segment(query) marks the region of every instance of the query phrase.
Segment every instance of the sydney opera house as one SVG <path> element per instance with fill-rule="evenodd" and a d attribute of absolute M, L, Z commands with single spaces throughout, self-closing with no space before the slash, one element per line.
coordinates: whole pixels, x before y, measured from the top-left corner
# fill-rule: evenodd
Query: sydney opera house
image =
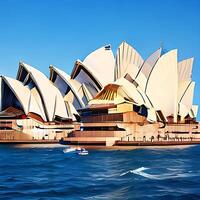
<path fill-rule="evenodd" d="M 0 140 L 55 140 L 64 139 L 67 144 L 86 144 L 105 145 L 110 146 L 123 143 L 123 141 L 129 142 L 134 141 L 153 141 L 157 140 L 162 141 L 181 140 L 200 140 L 200 129 L 199 124 L 196 120 L 198 106 L 193 104 L 193 99 L 195 83 L 192 79 L 192 74 L 193 58 L 178 61 L 177 49 L 166 52 L 161 47 L 144 60 L 140 54 L 131 46 L 124 41 L 119 47 L 115 56 L 113 53 L 110 45 L 102 47 L 89 54 L 83 61 L 77 60 L 70 75 L 55 66 L 50 65 L 50 74 L 49 79 L 37 69 L 20 61 L 16 79 L 13 79 L 5 76 L 1 76 L 0 81 L 1 86 L 0 95 Z"/>

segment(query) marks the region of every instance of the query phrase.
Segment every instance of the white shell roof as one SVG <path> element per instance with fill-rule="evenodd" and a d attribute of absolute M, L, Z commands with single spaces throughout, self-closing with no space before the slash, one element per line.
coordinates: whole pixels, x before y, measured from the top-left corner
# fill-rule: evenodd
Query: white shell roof
<path fill-rule="evenodd" d="M 96 84 L 97 88 L 101 89 L 103 87 L 102 80 L 100 83 L 99 77 L 97 78 L 96 74 L 92 72 L 90 68 L 83 63 L 83 62 L 79 60 L 78 59 L 75 63 L 74 67 L 72 71 L 71 76 L 72 79 L 77 79 L 75 78 L 79 75 L 75 73 L 80 69 L 78 68 L 83 68 L 84 70 L 84 76 L 80 79 L 84 79 L 85 77 L 85 75 L 89 77 L 92 83 L 94 79 L 96 81 L 95 86 Z M 83 83 L 85 82 L 83 81 L 82 81 Z M 98 87 L 97 85 L 98 83 Z"/>
<path fill-rule="evenodd" d="M 73 103 L 67 102 L 66 102 L 68 110 L 71 111 L 69 113 L 70 119 L 71 117 L 73 121 L 76 121 L 76 119 L 75 115 L 79 116 L 78 112 L 76 110 L 72 104 Z"/>
<path fill-rule="evenodd" d="M 194 89 L 195 84 L 192 80 L 192 73 L 193 57 L 177 63 L 177 50 L 170 51 L 161 56 L 161 47 L 157 50 L 144 61 L 140 55 L 135 49 L 124 41 L 119 47 L 117 51 L 116 60 L 109 45 L 100 48 L 94 51 L 86 57 L 83 61 L 77 60 L 72 71 L 71 77 L 63 71 L 53 66 L 49 67 L 54 71 L 62 78 L 70 88 L 73 94 L 77 99 L 83 108 L 87 100 L 91 100 L 96 93 L 108 84 L 119 85 L 119 91 L 139 105 L 145 105 L 148 109 L 148 116 L 150 121 L 156 120 L 155 110 L 161 110 L 165 118 L 170 115 L 178 116 L 177 115 L 185 116 L 189 114 L 196 117 L 198 107 L 193 105 L 192 106 Z M 29 74 L 23 83 L 7 77 L 0 78 L 0 82 L 3 79 L 14 93 L 23 107 L 25 113 L 33 112 L 38 114 L 46 121 L 53 121 L 56 115 L 63 118 L 74 118 L 72 112 L 75 113 L 75 109 L 68 103 L 66 104 L 60 92 L 47 77 L 38 70 L 25 63 L 21 63 L 19 70 L 26 70 Z M 28 76 L 33 80 L 37 88 L 30 89 L 23 85 L 28 80 Z M 128 73 L 135 82 L 131 83 L 123 77 Z M 97 102 L 99 99 L 95 99 L 90 102 Z M 102 99 L 98 102 L 103 102 L 106 100 Z M 119 101 L 123 100 L 119 96 Z M 81 67 L 83 70 L 79 71 Z M 0 108 L 1 110 L 1 101 Z"/>
<path fill-rule="evenodd" d="M 32 79 L 36 85 L 42 98 L 44 102 L 45 112 L 47 116 L 48 121 L 53 121 L 55 116 L 55 114 L 63 118 L 69 118 L 66 108 L 65 103 L 62 96 L 60 92 L 47 77 L 38 70 L 25 63 L 21 63 L 22 68 L 23 67 L 29 72 Z M 48 87 L 48 91 L 47 93 L 47 89 Z"/>
<path fill-rule="evenodd" d="M 181 108 L 179 105 L 179 115 L 183 117 L 185 117 L 190 111 L 192 107 L 193 102 L 194 90 L 195 86 L 195 82 L 189 81 L 181 81 L 180 83 L 179 81 L 178 94 L 178 104 L 181 104 Z M 185 115 L 186 110 L 187 108 L 187 114 Z M 185 109 L 183 111 L 183 105 Z"/>
<path fill-rule="evenodd" d="M 160 47 L 159 49 L 149 56 L 145 61 L 141 67 L 135 79 L 136 81 L 139 85 L 142 90 L 145 91 L 146 86 L 147 82 L 147 80 L 152 70 L 159 58 L 160 58 L 162 49 Z"/>
<path fill-rule="evenodd" d="M 178 63 L 178 76 L 179 82 L 182 81 L 191 81 L 192 75 L 192 69 L 194 58 L 188 58 L 190 59 L 186 59 Z"/>
<path fill-rule="evenodd" d="M 184 104 L 189 110 L 192 108 L 193 100 L 194 90 L 195 84 L 194 82 L 190 82 L 190 83 L 187 87 L 182 96 L 180 100 L 180 103 Z"/>
<path fill-rule="evenodd" d="M 146 103 L 146 98 L 145 96 L 147 95 L 143 94 L 142 93 L 142 92 L 138 90 L 140 88 L 136 88 L 136 86 L 124 78 L 121 78 L 119 79 L 114 83 L 122 86 L 123 86 L 123 88 L 131 99 L 132 99 L 139 105 L 143 105 L 144 103 L 144 105 L 148 104 L 149 106 L 148 101 Z"/>
<path fill-rule="evenodd" d="M 45 113 L 43 107 L 42 103 L 41 98 L 36 88 L 32 88 L 34 89 L 31 89 L 31 94 L 29 106 L 29 112 L 32 112 L 37 114 L 45 121 L 47 121 Z"/>
<path fill-rule="evenodd" d="M 22 84 L 23 83 L 17 80 L 4 76 L 3 79 L 5 82 L 15 95 L 18 100 L 23 108 L 24 111 L 26 115 L 31 112 L 35 113 L 42 117 L 43 120 L 46 120 L 46 118 L 43 110 L 41 101 L 40 96 L 38 99 L 36 95 L 37 93 L 37 91 L 31 90 L 27 87 Z"/>
<path fill-rule="evenodd" d="M 86 86 L 83 82 L 82 87 L 83 93 L 88 101 L 92 99 L 93 97 L 88 88 L 87 86 L 86 88 Z"/>
<path fill-rule="evenodd" d="M 141 74 L 141 73 L 145 75 L 146 78 L 148 78 L 151 71 L 154 66 L 158 60 L 161 56 L 162 48 L 160 48 L 157 50 L 148 57 L 145 61 L 141 67 L 141 69 L 139 74 Z"/>
<path fill-rule="evenodd" d="M 78 90 L 80 89 L 81 85 L 79 82 L 74 79 L 71 79 L 71 78 L 68 74 L 61 70 L 51 65 L 50 68 L 56 72 L 63 80 L 64 81 L 65 81 L 72 91 L 78 100 L 79 102 L 82 106 L 83 108 L 85 105 L 80 96 Z"/>
<path fill-rule="evenodd" d="M 28 114 L 29 110 L 29 101 L 30 97 L 31 93 L 30 95 L 30 90 L 28 88 L 24 87 L 24 85 L 19 81 L 15 79 L 10 78 L 5 76 L 2 77 L 2 78 L 5 82 L 15 95 L 18 100 L 21 104 L 22 108 L 23 107 L 25 114 Z"/>
<path fill-rule="evenodd" d="M 177 62 L 177 50 L 173 50 L 161 56 L 162 57 L 158 60 L 151 73 L 148 80 L 146 89 L 146 93 L 153 105 L 156 110 L 161 110 L 163 113 L 165 117 L 172 115 L 177 116 L 177 99 L 178 83 Z"/>
<path fill-rule="evenodd" d="M 124 76 L 128 73 L 129 73 L 132 77 L 134 73 L 136 75 L 139 69 L 142 65 L 144 61 L 138 52 L 131 46 L 125 42 L 122 42 L 117 51 L 116 59 L 115 72 L 115 80 L 116 80 Z M 134 76 L 133 78 L 135 78 Z"/>
<path fill-rule="evenodd" d="M 109 44 L 106 46 L 102 47 L 94 51 L 90 54 L 84 59 L 83 63 L 90 71 L 94 76 L 98 78 L 98 79 L 101 83 L 104 86 L 109 83 L 114 81 L 114 75 L 115 59 L 113 53 Z"/>

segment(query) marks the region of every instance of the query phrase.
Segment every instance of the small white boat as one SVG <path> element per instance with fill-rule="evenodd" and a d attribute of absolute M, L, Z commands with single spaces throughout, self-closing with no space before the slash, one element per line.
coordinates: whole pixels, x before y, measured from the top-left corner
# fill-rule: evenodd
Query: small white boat
<path fill-rule="evenodd" d="M 88 155 L 88 151 L 84 148 L 80 148 L 82 149 L 77 151 L 78 155 Z"/>

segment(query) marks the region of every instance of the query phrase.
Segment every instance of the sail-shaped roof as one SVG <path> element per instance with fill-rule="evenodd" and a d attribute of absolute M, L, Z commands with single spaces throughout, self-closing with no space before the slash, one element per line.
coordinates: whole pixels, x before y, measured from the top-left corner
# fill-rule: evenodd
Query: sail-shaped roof
<path fill-rule="evenodd" d="M 193 100 L 193 96 L 195 83 L 192 80 L 192 74 L 193 58 L 188 58 L 190 59 L 186 59 L 178 63 L 178 103 L 180 104 L 179 109 L 179 115 L 183 117 L 184 117 L 189 113 L 192 108 Z"/>
<path fill-rule="evenodd" d="M 94 73 L 95 77 L 97 77 L 103 86 L 111 82 L 113 82 L 114 78 L 114 75 L 115 59 L 110 45 L 106 45 L 94 51 L 90 54 L 84 59 L 83 64 L 89 68 L 93 75 Z"/>
<path fill-rule="evenodd" d="M 6 77 L 0 77 L 0 84 L 5 84 L 4 92 L 0 91 L 0 112 L 2 109 L 2 101 L 5 90 L 9 90 L 10 94 L 17 106 L 23 110 L 25 114 L 34 113 L 40 116 L 45 121 L 52 121 L 59 118 L 73 118 L 77 114 L 71 104 L 72 103 L 76 109 L 84 108 L 88 103 L 88 101 L 98 103 L 110 102 L 114 103 L 126 101 L 132 101 L 134 105 L 145 106 L 148 110 L 148 115 L 149 121 L 155 121 L 156 117 L 155 113 L 159 110 L 167 120 L 167 116 L 174 116 L 174 122 L 177 122 L 177 115 L 180 115 L 182 119 L 188 116 L 196 118 L 197 108 L 193 103 L 193 96 L 195 83 L 192 80 L 192 73 L 193 57 L 177 63 L 177 50 L 173 50 L 162 54 L 162 49 L 160 48 L 153 53 L 144 61 L 138 52 L 131 46 L 124 41 L 119 47 L 115 59 L 110 45 L 104 46 L 90 53 L 83 61 L 77 60 L 70 76 L 63 71 L 53 66 L 50 66 L 50 80 L 42 73 L 33 67 L 25 63 L 20 63 L 16 80 Z M 5 107 L 13 102 L 9 102 L 3 101 Z"/>
<path fill-rule="evenodd" d="M 154 66 L 158 60 L 161 56 L 162 48 L 160 48 L 154 52 L 147 58 L 143 64 L 140 69 L 140 72 L 144 74 L 146 78 L 148 78 L 151 71 Z"/>
<path fill-rule="evenodd" d="M 41 97 L 47 120 L 49 121 L 53 121 L 55 116 L 55 114 L 59 114 L 59 117 L 65 118 L 69 118 L 64 101 L 61 94 L 57 88 L 55 87 L 45 75 L 36 69 L 27 64 L 23 63 L 20 63 L 19 71 L 18 72 L 17 79 L 23 82 L 24 85 L 28 84 L 28 80 L 31 80 L 35 85 Z M 22 71 L 26 71 L 27 75 L 28 76 L 24 77 L 21 75 L 25 72 Z M 47 87 L 48 89 L 51 92 L 47 92 Z"/>
<path fill-rule="evenodd" d="M 71 76 L 72 79 L 76 79 L 81 83 L 88 82 L 92 85 L 97 89 L 101 90 L 102 87 L 111 82 L 114 80 L 114 71 L 115 61 L 113 53 L 109 44 L 96 50 L 87 56 L 83 61 L 77 60 L 72 71 Z"/>
<path fill-rule="evenodd" d="M 43 108 L 42 101 L 38 92 L 36 88 L 32 88 L 34 89 L 31 89 L 31 94 L 29 102 L 29 113 L 34 113 L 38 115 L 45 121 L 47 121 L 47 120 L 44 109 Z"/>
<path fill-rule="evenodd" d="M 190 83 L 185 90 L 182 95 L 179 101 L 179 103 L 183 104 L 184 105 L 188 108 L 188 112 L 189 114 L 189 110 L 192 108 L 193 100 L 194 90 L 195 84 L 194 82 L 190 82 Z"/>
<path fill-rule="evenodd" d="M 82 102 L 82 97 L 80 96 L 79 91 L 81 87 L 81 84 L 77 81 L 75 79 L 71 79 L 71 77 L 63 71 L 51 65 L 50 68 L 50 78 L 58 88 L 58 89 L 63 90 L 60 88 L 60 84 L 56 82 L 56 77 L 54 81 L 53 78 L 54 74 L 52 73 L 56 73 L 67 85 L 66 88 L 63 89 L 66 91 L 64 95 L 62 96 L 64 96 L 71 90 L 73 93 L 75 97 L 79 101 L 79 105 L 80 103 L 81 107 L 84 107 L 85 105 L 83 101 Z"/>
<path fill-rule="evenodd" d="M 186 59 L 178 63 L 178 76 L 179 82 L 184 81 L 191 81 L 192 75 L 192 69 L 194 58 L 188 58 L 190 59 Z"/>
<path fill-rule="evenodd" d="M 3 82 L 8 86 L 19 102 L 25 114 L 27 115 L 31 112 L 36 114 L 40 116 L 45 122 L 46 120 L 45 114 L 43 109 L 41 100 L 38 93 L 36 89 L 31 90 L 27 87 L 22 84 L 23 83 L 15 79 L 13 79 L 9 77 L 3 76 L 2 79 Z M 3 100 L 6 101 L 6 97 L 4 96 L 2 96 Z M 15 105 L 8 105 L 11 106 L 15 107 Z M 7 92 L 9 92 L 8 90 Z M 4 95 L 3 93 L 2 95 Z"/>
<path fill-rule="evenodd" d="M 29 110 L 29 104 L 30 94 L 30 90 L 28 88 L 24 87 L 24 86 L 20 81 L 4 76 L 2 77 L 2 81 L 4 81 L 4 83 L 8 86 L 20 103 L 22 107 L 25 114 L 28 114 Z M 6 99 L 3 100 L 6 101 Z M 7 92 L 9 92 L 8 90 Z"/>
<path fill-rule="evenodd" d="M 101 90 L 103 86 L 102 84 L 97 77 L 90 69 L 90 68 L 84 65 L 82 61 L 78 60 L 75 63 L 74 67 L 71 74 L 71 78 L 77 80 L 80 84 L 87 83 L 91 85 L 94 89 L 95 91 L 96 89 L 96 93 Z"/>
<path fill-rule="evenodd" d="M 178 82 L 177 61 L 177 50 L 172 50 L 165 54 L 161 56 L 161 57 L 153 68 L 147 82 L 146 91 L 145 91 L 147 95 L 151 101 L 153 105 L 156 110 L 161 110 L 163 113 L 165 117 L 172 115 L 174 115 L 176 122 L 177 112 L 177 100 Z"/>
<path fill-rule="evenodd" d="M 135 78 L 135 81 L 139 84 L 143 91 L 144 91 L 147 83 L 147 80 L 152 70 L 156 63 L 159 59 L 160 58 L 162 49 L 160 48 L 157 50 L 148 57 L 143 64 L 139 70 Z"/>
<path fill-rule="evenodd" d="M 78 113 L 72 104 L 71 102 L 70 104 L 69 100 L 67 103 L 66 101 L 67 110 L 68 108 L 70 118 L 74 121 L 76 121 L 76 117 L 80 115 Z"/>
<path fill-rule="evenodd" d="M 125 42 L 122 42 L 117 51 L 116 57 L 115 72 L 115 80 L 119 79 L 119 78 L 123 77 L 128 73 L 130 74 L 132 78 L 135 78 L 135 76 L 138 72 L 139 69 L 142 65 L 144 61 L 138 52 L 131 46 Z"/>

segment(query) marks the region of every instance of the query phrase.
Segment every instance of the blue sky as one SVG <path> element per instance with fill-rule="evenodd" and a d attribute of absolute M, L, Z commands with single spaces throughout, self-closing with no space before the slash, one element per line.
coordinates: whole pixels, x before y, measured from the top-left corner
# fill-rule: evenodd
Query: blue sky
<path fill-rule="evenodd" d="M 194 56 L 195 60 L 193 70 L 193 78 L 196 82 L 195 97 L 194 102 L 200 105 L 200 75 L 200 0 L 27 0 L 0 0 L 0 74 L 15 77 L 17 70 L 19 61 L 22 60 L 36 67 L 47 75 L 49 74 L 49 65 L 52 64 L 62 69 L 69 74 L 76 59 L 82 59 L 89 53 L 99 47 L 106 44 L 111 44 L 115 53 L 119 44 L 125 40 L 136 48 L 141 54 L 145 58 L 163 43 L 165 49 L 169 50 L 176 48 L 179 50 L 179 60 Z"/>

